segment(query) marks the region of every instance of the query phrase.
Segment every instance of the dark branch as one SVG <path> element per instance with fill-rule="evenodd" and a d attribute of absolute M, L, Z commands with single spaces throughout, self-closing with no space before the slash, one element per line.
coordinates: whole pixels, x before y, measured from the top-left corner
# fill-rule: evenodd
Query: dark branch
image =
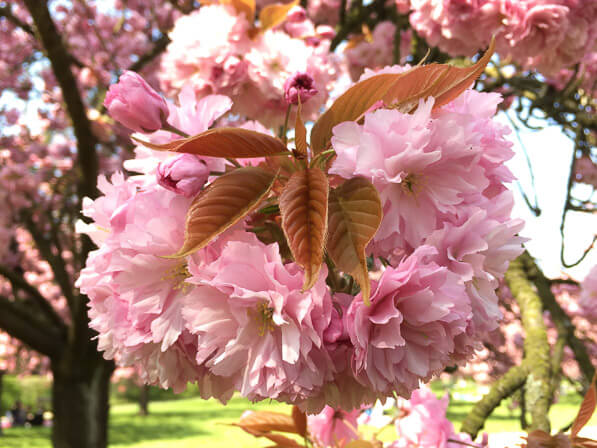
<path fill-rule="evenodd" d="M 550 288 L 550 282 L 538 268 L 532 259 L 529 256 L 526 261 L 529 265 L 529 276 L 535 285 L 544 307 L 548 310 L 559 332 L 564 334 L 567 344 L 573 352 L 585 379 L 585 384 L 589 384 L 594 375 L 595 370 L 585 345 L 575 334 L 575 327 L 570 318 L 557 301 Z"/>
<path fill-rule="evenodd" d="M 144 54 L 140 56 L 138 60 L 129 67 L 128 70 L 136 72 L 140 71 L 148 64 L 164 51 L 170 42 L 171 41 L 167 34 L 163 34 L 160 38 L 155 41 L 153 48 Z"/>
<path fill-rule="evenodd" d="M 68 113 L 72 121 L 73 127 L 77 142 L 78 165 L 81 171 L 79 186 L 79 198 L 86 196 L 96 197 L 96 183 L 99 167 L 96 149 L 97 140 L 92 131 L 90 122 L 87 117 L 86 110 L 78 90 L 76 81 L 71 69 L 72 56 L 68 53 L 50 15 L 46 1 L 38 0 L 23 0 L 33 19 L 37 32 L 52 66 L 54 74 L 61 89 Z"/>
<path fill-rule="evenodd" d="M 20 28 L 28 34 L 35 37 L 35 33 L 32 27 L 28 24 L 24 22 L 17 17 L 13 15 L 10 6 L 2 6 L 0 9 L 0 17 L 4 17 L 16 26 Z"/>
<path fill-rule="evenodd" d="M 38 352 L 51 358 L 58 357 L 61 353 L 64 342 L 61 335 L 46 325 L 44 321 L 32 314 L 30 309 L 26 309 L 21 305 L 0 295 L 0 328 L 4 329 L 7 333 L 23 342 Z"/>
<path fill-rule="evenodd" d="M 13 284 L 28 294 L 31 299 L 37 304 L 44 314 L 56 327 L 60 332 L 66 332 L 67 328 L 62 318 L 58 315 L 56 311 L 44 296 L 39 291 L 39 290 L 29 283 L 20 275 L 5 266 L 0 265 L 0 274 L 9 280 Z"/>

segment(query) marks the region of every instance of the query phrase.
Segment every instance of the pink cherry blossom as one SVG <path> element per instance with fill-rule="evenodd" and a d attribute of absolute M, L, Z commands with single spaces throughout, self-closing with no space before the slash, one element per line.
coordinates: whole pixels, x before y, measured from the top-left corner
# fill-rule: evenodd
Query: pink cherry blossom
<path fill-rule="evenodd" d="M 181 194 L 187 197 L 193 197 L 199 192 L 208 179 L 209 173 L 208 167 L 197 157 L 191 154 L 182 154 L 161 162 L 157 169 L 158 183 L 165 188 L 176 193 Z"/>
<path fill-rule="evenodd" d="M 579 302 L 580 307 L 588 319 L 593 321 L 597 321 L 597 266 L 594 266 L 586 276 L 582 283 L 582 287 Z"/>
<path fill-rule="evenodd" d="M 307 421 L 310 435 L 314 438 L 318 446 L 325 448 L 342 448 L 349 442 L 358 438 L 357 424 L 357 419 L 361 411 L 357 409 L 350 412 L 346 412 L 340 409 L 335 409 L 327 405 L 318 415 L 309 415 Z"/>
<path fill-rule="evenodd" d="M 301 103 L 305 103 L 312 97 L 316 95 L 318 91 L 311 76 L 307 73 L 296 73 L 287 79 L 284 85 L 284 98 L 288 104 L 298 104 L 300 98 Z"/>
<path fill-rule="evenodd" d="M 382 397 L 391 396 L 394 392 L 407 397 L 418 385 L 420 380 L 426 380 L 454 361 L 452 355 L 455 350 L 455 338 L 463 333 L 471 316 L 471 309 L 458 276 L 428 259 L 437 251 L 429 246 L 421 246 L 395 268 L 389 266 L 382 274 L 380 280 L 372 285 L 371 305 L 367 306 L 358 296 L 351 304 L 345 317 L 345 324 L 354 347 L 352 366 L 355 375 Z"/>
<path fill-rule="evenodd" d="M 169 111 L 165 100 L 154 90 L 149 85 L 141 76 L 134 72 L 126 71 L 120 78 L 119 82 L 110 86 L 105 99 L 104 103 L 111 116 L 125 126 L 137 132 L 153 132 L 161 128 L 164 122 L 168 117 Z"/>
<path fill-rule="evenodd" d="M 333 367 L 324 347 L 324 332 L 330 323 L 332 304 L 323 271 L 314 287 L 308 291 L 301 292 L 303 274 L 295 263 L 283 265 L 276 244 L 265 246 L 251 233 L 241 232 L 234 234 L 219 246 L 218 257 L 207 263 L 190 263 L 188 284 L 195 285 L 192 293 L 184 300 L 183 309 L 185 328 L 197 337 L 196 363 L 207 368 L 212 375 L 229 378 L 242 395 L 252 400 L 272 398 L 293 403 L 302 402 L 319 389 L 323 383 L 333 372 Z"/>

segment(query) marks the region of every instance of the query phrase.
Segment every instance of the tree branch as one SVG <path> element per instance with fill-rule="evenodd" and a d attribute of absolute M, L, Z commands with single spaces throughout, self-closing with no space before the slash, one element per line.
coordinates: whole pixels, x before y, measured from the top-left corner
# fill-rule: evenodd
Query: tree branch
<path fill-rule="evenodd" d="M 548 413 L 551 402 L 551 377 L 550 348 L 547 338 L 547 334 L 543 318 L 543 310 L 541 300 L 527 274 L 527 262 L 530 257 L 526 252 L 515 260 L 511 262 L 505 277 L 507 283 L 520 308 L 522 325 L 525 331 L 524 349 L 525 353 L 524 363 L 528 363 L 529 371 L 525 386 L 525 399 L 532 418 L 530 430 L 540 429 L 549 433 L 550 427 Z"/>
<path fill-rule="evenodd" d="M 85 196 L 96 197 L 96 184 L 99 166 L 96 150 L 97 139 L 93 133 L 86 113 L 86 109 L 78 90 L 76 81 L 70 67 L 73 58 L 67 51 L 52 19 L 46 1 L 38 0 L 23 0 L 33 19 L 37 32 L 52 66 L 54 74 L 61 89 L 68 113 L 71 119 L 77 142 L 78 165 L 81 171 L 79 186 L 79 195 L 81 199 Z"/>
<path fill-rule="evenodd" d="M 573 352 L 576 359 L 585 379 L 585 384 L 588 385 L 595 374 L 595 369 L 592 363 L 585 344 L 575 335 L 575 327 L 567 313 L 562 308 L 556 299 L 550 288 L 550 282 L 536 265 L 530 256 L 526 255 L 526 262 L 529 266 L 529 276 L 536 286 L 544 307 L 548 310 L 559 332 L 564 333 L 567 344 Z"/>
<path fill-rule="evenodd" d="M 479 431 L 483 428 L 486 420 L 499 405 L 501 401 L 511 395 L 525 383 L 529 371 L 528 364 L 524 363 L 522 365 L 513 367 L 502 377 L 493 384 L 490 390 L 480 401 L 476 403 L 463 422 L 461 428 L 461 432 L 469 433 L 474 441 Z"/>
<path fill-rule="evenodd" d="M 35 37 L 35 33 L 32 27 L 28 24 L 24 22 L 14 15 L 11 10 L 10 6 L 2 6 L 0 9 L 0 17 L 4 17 L 10 22 L 30 35 Z"/>
<path fill-rule="evenodd" d="M 10 335 L 22 341 L 33 349 L 51 358 L 56 358 L 61 354 L 64 341 L 60 334 L 47 327 L 43 321 L 31 314 L 31 310 L 26 310 L 16 302 L 12 301 L 5 297 L 0 296 L 0 328 L 4 329 Z"/>
<path fill-rule="evenodd" d="M 42 257 L 47 261 L 51 268 L 55 279 L 66 299 L 72 314 L 75 307 L 75 297 L 73 293 L 73 285 L 69 275 L 65 268 L 65 262 L 61 255 L 55 255 L 52 250 L 51 243 L 45 237 L 40 229 L 39 230 L 30 216 L 25 216 L 25 224 L 35 243 Z"/>
<path fill-rule="evenodd" d="M 153 48 L 144 54 L 140 56 L 138 60 L 130 66 L 127 70 L 138 72 L 144 68 L 148 64 L 156 57 L 163 52 L 171 41 L 167 34 L 163 34 L 160 38 L 155 41 Z"/>
<path fill-rule="evenodd" d="M 44 314 L 56 327 L 61 332 L 66 332 L 67 328 L 63 320 L 44 296 L 39 291 L 39 290 L 25 280 L 25 278 L 5 266 L 0 265 L 0 274 L 9 280 L 13 284 L 28 294 L 31 299 L 36 303 Z"/>

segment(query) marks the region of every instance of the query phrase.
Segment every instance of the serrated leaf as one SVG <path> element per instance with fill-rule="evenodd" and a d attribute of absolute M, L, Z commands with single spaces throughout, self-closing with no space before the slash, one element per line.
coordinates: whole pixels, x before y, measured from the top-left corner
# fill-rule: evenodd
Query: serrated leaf
<path fill-rule="evenodd" d="M 287 149 L 282 141 L 269 135 L 247 129 L 222 127 L 211 129 L 195 136 L 163 144 L 155 144 L 132 137 L 138 142 L 144 146 L 155 150 L 194 154 L 202 156 L 232 158 L 245 158 L 264 157 L 288 153 Z"/>
<path fill-rule="evenodd" d="M 597 373 L 593 378 L 590 386 L 582 402 L 578 413 L 571 428 L 571 436 L 576 437 L 578 433 L 588 422 L 591 418 L 595 410 L 597 403 Z"/>
<path fill-rule="evenodd" d="M 259 168 L 251 167 L 245 167 L 236 169 L 218 178 L 194 199 L 187 213 L 184 244 L 177 253 L 167 258 L 174 258 L 183 257 L 204 247 L 214 238 L 240 220 L 254 209 L 269 193 L 274 183 L 276 176 L 272 173 Z"/>
<path fill-rule="evenodd" d="M 357 83 L 340 96 L 324 114 L 315 123 L 311 132 L 311 147 L 315 154 L 325 149 L 332 135 L 332 128 L 341 122 L 357 120 L 378 101 L 383 100 L 384 104 L 408 112 L 414 108 L 420 98 L 425 98 L 432 96 L 436 99 L 434 107 L 439 107 L 453 100 L 465 90 L 483 71 L 492 56 L 494 48 L 494 40 L 492 40 L 489 49 L 477 63 L 469 67 L 461 68 L 443 64 L 433 64 L 422 66 L 417 66 L 405 72 L 397 74 L 384 74 L 376 75 Z"/>
<path fill-rule="evenodd" d="M 376 448 L 376 446 L 373 442 L 369 441 L 361 440 L 353 440 L 344 445 L 344 448 Z"/>
<path fill-rule="evenodd" d="M 327 227 L 328 181 L 326 174 L 318 168 L 308 168 L 297 172 L 292 175 L 280 196 L 279 203 L 282 221 L 282 227 L 295 260 L 304 270 L 304 290 L 310 289 L 317 280 L 323 259 L 323 249 Z"/>
<path fill-rule="evenodd" d="M 383 214 L 381 202 L 377 190 L 366 178 L 357 177 L 346 181 L 339 187 L 330 192 L 329 198 L 327 251 L 338 269 L 353 276 L 361 287 L 362 297 L 365 303 L 369 304 L 370 286 L 365 249 L 377 231 L 381 222 Z"/>
<path fill-rule="evenodd" d="M 308 154 L 307 150 L 306 129 L 302 117 L 302 107 L 299 96 L 299 99 L 296 116 L 295 127 L 295 141 L 296 151 L 299 156 L 303 158 L 307 158 Z"/>
<path fill-rule="evenodd" d="M 304 448 L 304 445 L 300 444 L 296 441 L 280 434 L 274 433 L 266 433 L 261 435 L 262 436 L 276 443 L 278 447 L 289 448 Z"/>
<path fill-rule="evenodd" d="M 295 6 L 299 4 L 299 0 L 295 0 L 289 3 L 277 3 L 269 5 L 263 8 L 259 14 L 260 30 L 264 31 L 268 29 L 273 28 L 283 22 L 286 18 L 290 10 Z"/>
<path fill-rule="evenodd" d="M 240 418 L 238 422 L 233 424 L 242 428 L 251 433 L 260 433 L 260 435 L 272 431 L 276 431 L 292 433 L 298 433 L 293 418 L 289 415 L 276 412 L 266 411 L 255 411 L 247 413 Z"/>
<path fill-rule="evenodd" d="M 252 24 L 254 19 L 255 14 L 256 4 L 255 0 L 220 0 L 220 4 L 228 4 L 232 5 L 235 10 L 238 14 L 244 14 L 249 24 Z"/>
<path fill-rule="evenodd" d="M 313 152 L 318 153 L 325 149 L 331 137 L 333 127 L 342 122 L 356 120 L 366 111 L 377 102 L 382 99 L 388 90 L 396 81 L 399 75 L 395 74 L 380 74 L 357 83 L 350 88 L 335 101 L 332 105 L 316 122 L 311 131 L 311 137 L 310 141 Z"/>
<path fill-rule="evenodd" d="M 293 406 L 292 411 L 292 416 L 294 423 L 296 429 L 298 434 L 304 437 L 307 435 L 307 419 L 306 414 L 302 411 L 296 406 Z"/>
<path fill-rule="evenodd" d="M 455 99 L 462 93 L 481 75 L 493 54 L 496 40 L 492 39 L 489 47 L 483 56 L 474 65 L 467 67 L 457 67 L 445 64 L 432 64 L 416 67 L 402 74 L 400 78 L 387 92 L 383 99 L 386 106 L 401 109 L 408 109 L 412 105 L 416 106 L 420 98 L 435 97 L 434 109 L 440 107 Z"/>

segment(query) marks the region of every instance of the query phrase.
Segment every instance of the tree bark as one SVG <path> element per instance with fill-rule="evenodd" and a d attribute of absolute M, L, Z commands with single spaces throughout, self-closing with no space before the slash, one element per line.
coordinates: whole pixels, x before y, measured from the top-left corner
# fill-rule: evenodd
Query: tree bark
<path fill-rule="evenodd" d="M 53 448 L 107 448 L 107 440 L 110 378 L 114 368 L 113 363 L 102 359 L 100 353 L 82 360 L 72 360 L 52 364 L 53 381 L 52 400 L 54 415 L 52 438 Z"/>
<path fill-rule="evenodd" d="M 532 261 L 531 257 L 526 252 L 511 262 L 505 277 L 507 283 L 520 308 L 522 325 L 525 332 L 524 349 L 524 358 L 523 363 L 528 363 L 529 372 L 525 385 L 525 403 L 531 414 L 530 430 L 540 429 L 549 433 L 550 425 L 548 414 L 551 403 L 551 376 L 550 347 L 543 318 L 543 309 L 541 300 L 528 275 L 528 268 Z"/>
<path fill-rule="evenodd" d="M 149 396 L 150 386 L 145 384 L 140 386 L 139 405 L 139 414 L 146 417 L 149 413 L 148 404 L 149 406 Z"/>
<path fill-rule="evenodd" d="M 3 377 L 5 373 L 5 371 L 4 370 L 0 370 L 0 420 L 4 414 L 4 411 L 2 407 L 2 395 Z M 2 427 L 0 423 L 0 436 L 2 436 Z"/>

